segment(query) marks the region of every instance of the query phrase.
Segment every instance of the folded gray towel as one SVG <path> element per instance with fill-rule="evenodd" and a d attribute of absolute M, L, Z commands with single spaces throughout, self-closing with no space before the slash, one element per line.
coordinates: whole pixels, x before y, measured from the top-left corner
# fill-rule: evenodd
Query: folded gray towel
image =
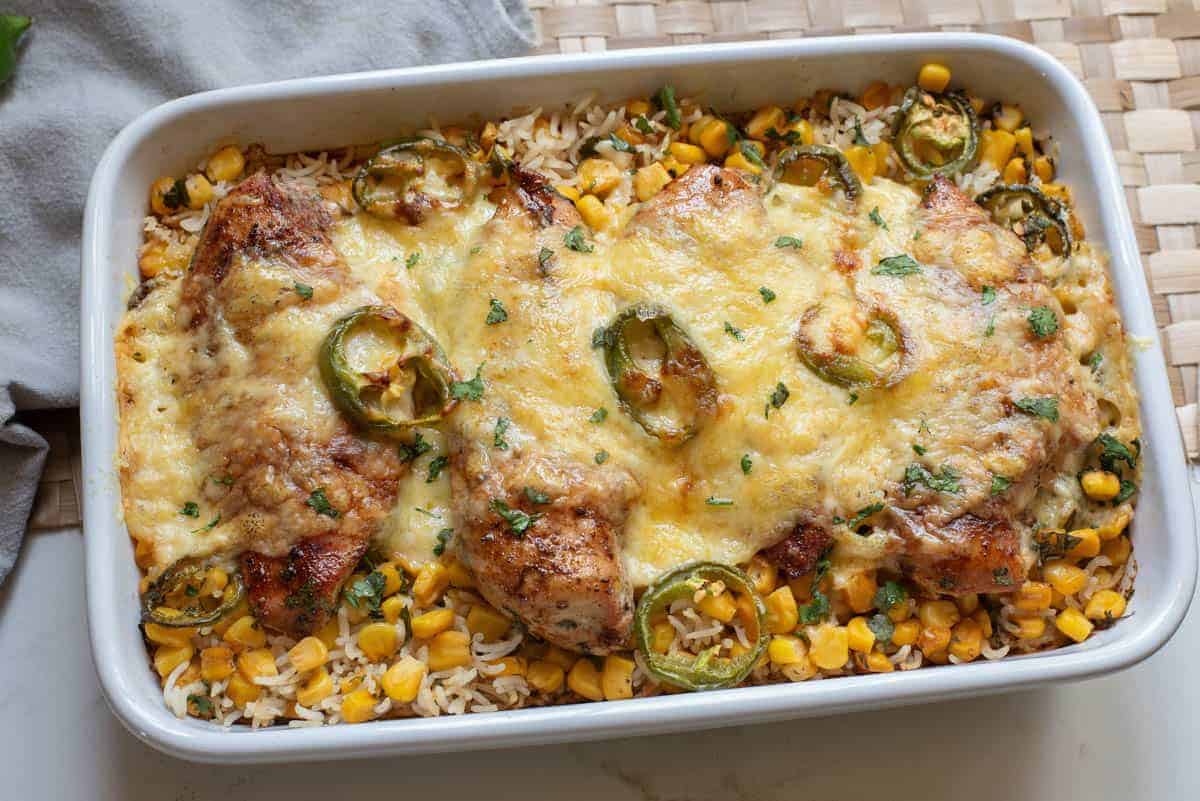
<path fill-rule="evenodd" d="M 121 0 L 17 0 L 4 11 L 32 15 L 35 23 L 21 42 L 16 74 L 0 91 L 0 198 L 0 373 L 0 583 L 11 569 L 27 521 L 47 445 L 34 431 L 11 420 L 15 410 L 77 406 L 79 391 L 78 292 L 79 239 L 85 194 L 95 163 L 112 137 L 139 113 L 172 98 L 212 88 L 322 74 L 519 55 L 533 44 L 533 22 L 523 0 L 317 0 L 298 4 L 284 0 Z"/>

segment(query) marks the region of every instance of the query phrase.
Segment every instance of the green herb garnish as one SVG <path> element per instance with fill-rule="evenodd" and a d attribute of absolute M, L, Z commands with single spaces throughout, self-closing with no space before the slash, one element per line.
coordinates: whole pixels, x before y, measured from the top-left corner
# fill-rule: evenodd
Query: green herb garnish
<path fill-rule="evenodd" d="M 182 507 L 177 512 L 182 515 L 193 518 L 199 518 L 199 508 L 198 504 L 192 501 L 189 501 L 184 503 Z"/>
<path fill-rule="evenodd" d="M 480 364 L 475 373 L 474 377 L 468 381 L 456 381 L 451 383 L 450 388 L 450 394 L 453 399 L 458 400 L 464 400 L 479 401 L 483 396 L 485 389 L 485 385 L 480 374 L 484 364 Z"/>
<path fill-rule="evenodd" d="M 323 488 L 319 488 L 311 492 L 305 503 L 317 513 L 332 518 L 336 518 L 340 516 L 339 511 L 333 508 L 328 499 Z"/>
<path fill-rule="evenodd" d="M 429 464 L 427 477 L 425 483 L 432 483 L 438 479 L 442 471 L 448 466 L 449 462 L 448 456 L 441 454 L 432 459 Z"/>
<path fill-rule="evenodd" d="M 493 298 L 489 300 L 490 309 L 484 322 L 488 325 L 493 325 L 501 323 L 508 319 L 508 314 L 504 306 L 498 299 Z"/>
<path fill-rule="evenodd" d="M 768 304 L 774 301 L 777 297 L 775 292 L 764 286 L 760 286 L 759 293 L 762 297 L 764 303 Z"/>
<path fill-rule="evenodd" d="M 1042 417 L 1052 422 L 1057 422 L 1059 418 L 1058 398 L 1054 397 L 1027 397 L 1014 400 L 1014 406 L 1021 411 L 1032 416 Z"/>
<path fill-rule="evenodd" d="M 512 509 L 502 500 L 493 498 L 489 503 L 489 508 L 505 520 L 513 534 L 521 536 L 541 517 L 541 513 L 528 514 L 518 509 Z"/>
<path fill-rule="evenodd" d="M 797 237 L 784 235 L 786 236 L 779 236 L 774 243 L 774 247 L 779 248 L 788 248 L 801 249 L 803 245 L 803 240 Z"/>
<path fill-rule="evenodd" d="M 922 272 L 919 265 L 912 257 L 904 254 L 883 258 L 876 267 L 871 270 L 871 274 L 900 277 Z"/>
<path fill-rule="evenodd" d="M 724 331 L 731 336 L 737 341 L 744 341 L 744 336 L 741 330 L 733 326 L 727 321 L 724 324 Z"/>
<path fill-rule="evenodd" d="M 294 291 L 304 300 L 311 300 L 313 296 L 313 289 L 311 286 L 298 282 L 294 282 Z"/>
<path fill-rule="evenodd" d="M 1058 330 L 1058 321 L 1054 312 L 1046 306 L 1040 306 L 1031 309 L 1027 318 L 1031 331 L 1039 338 L 1050 336 Z"/>
<path fill-rule="evenodd" d="M 890 230 L 886 222 L 879 213 L 879 209 L 876 205 L 869 214 L 869 219 L 877 226 L 885 230 Z"/>
<path fill-rule="evenodd" d="M 585 238 L 585 228 L 581 225 L 577 225 L 564 235 L 564 243 L 566 247 L 574 251 L 582 253 L 591 253 L 594 249 L 593 245 L 587 242 Z"/>

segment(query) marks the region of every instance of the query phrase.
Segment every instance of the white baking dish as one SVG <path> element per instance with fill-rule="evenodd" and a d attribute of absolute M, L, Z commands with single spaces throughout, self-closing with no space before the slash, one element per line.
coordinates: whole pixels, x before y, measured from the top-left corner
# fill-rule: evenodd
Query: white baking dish
<path fill-rule="evenodd" d="M 96 168 L 85 213 L 82 264 L 82 428 L 88 610 L 93 651 L 102 686 L 115 713 L 134 734 L 158 749 L 193 760 L 237 762 L 308 759 L 484 748 L 652 733 L 774 720 L 972 695 L 1108 673 L 1143 660 L 1167 642 L 1186 612 L 1196 578 L 1195 530 L 1184 458 L 1149 297 L 1120 180 L 1098 113 L 1084 89 L 1060 63 L 1033 47 L 1011 39 L 953 33 L 797 40 L 499 61 L 307 79 L 205 93 L 170 102 L 142 115 L 116 137 Z M 133 275 L 149 183 L 160 174 L 181 174 L 216 140 L 231 137 L 281 152 L 384 139 L 435 114 L 441 121 L 501 115 L 515 106 L 556 105 L 597 89 L 604 100 L 644 95 L 669 82 L 683 95 L 699 95 L 719 108 L 748 109 L 770 99 L 790 100 L 822 87 L 857 89 L 872 79 L 906 82 L 931 58 L 949 64 L 958 83 L 984 96 L 1017 99 L 1039 126 L 1053 132 L 1061 145 L 1060 172 L 1073 187 L 1087 231 L 1110 252 L 1118 299 L 1129 333 L 1148 343 L 1136 353 L 1136 378 L 1143 402 L 1145 471 L 1135 537 L 1140 570 L 1129 618 L 1077 646 L 1025 657 L 893 674 L 456 717 L 391 721 L 321 729 L 223 730 L 198 720 L 177 720 L 165 707 L 138 632 L 138 575 L 121 517 L 115 462 L 117 425 L 112 340 Z"/>

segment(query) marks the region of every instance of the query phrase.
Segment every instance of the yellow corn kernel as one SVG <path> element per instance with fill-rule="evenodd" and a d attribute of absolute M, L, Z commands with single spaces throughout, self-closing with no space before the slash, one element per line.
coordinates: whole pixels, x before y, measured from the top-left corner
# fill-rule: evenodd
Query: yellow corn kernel
<path fill-rule="evenodd" d="M 807 659 L 807 648 L 802 640 L 796 636 L 788 634 L 786 635 L 776 635 L 771 638 L 767 651 L 768 657 L 773 665 L 783 666 L 801 663 Z"/>
<path fill-rule="evenodd" d="M 223 638 L 233 626 L 235 622 L 239 621 L 243 616 L 249 614 L 249 606 L 247 601 L 244 596 L 230 612 L 213 624 L 212 629 L 214 635 Z"/>
<path fill-rule="evenodd" d="M 492 661 L 488 664 L 502 668 L 498 673 L 490 674 L 491 678 L 497 678 L 507 676 L 525 676 L 527 669 L 527 664 L 525 659 L 520 656 L 506 656 Z"/>
<path fill-rule="evenodd" d="M 1014 135 L 1004 130 L 992 129 L 982 131 L 980 148 L 981 160 L 995 168 L 997 171 L 1001 171 L 1011 158 L 1015 147 L 1016 141 Z"/>
<path fill-rule="evenodd" d="M 1043 194 L 1065 205 L 1072 205 L 1072 200 L 1069 188 L 1062 184 L 1058 183 L 1043 183 L 1040 187 Z"/>
<path fill-rule="evenodd" d="M 454 623 L 454 611 L 450 609 L 435 609 L 412 618 L 411 625 L 411 630 L 414 637 L 422 639 L 430 639 L 438 634 L 451 628 Z"/>
<path fill-rule="evenodd" d="M 210 683 L 224 680 L 232 674 L 235 668 L 232 650 L 225 646 L 214 646 L 201 650 L 200 655 L 200 664 L 201 678 Z"/>
<path fill-rule="evenodd" d="M 1013 134 L 1021 125 L 1025 120 L 1023 112 L 1019 106 L 1011 104 L 1000 104 L 998 108 L 993 112 L 992 120 L 994 127 Z"/>
<path fill-rule="evenodd" d="M 219 150 L 210 157 L 207 163 L 205 171 L 209 179 L 214 182 L 231 181 L 237 178 L 242 172 L 245 166 L 245 160 L 240 150 L 235 146 L 230 145 Z"/>
<path fill-rule="evenodd" d="M 1120 489 L 1119 477 L 1110 472 L 1099 470 L 1090 470 L 1083 473 L 1080 480 L 1081 486 L 1088 498 L 1098 501 L 1109 501 L 1116 497 Z"/>
<path fill-rule="evenodd" d="M 900 623 L 907 620 L 912 617 L 913 609 L 912 604 L 907 601 L 893 605 L 887 612 L 887 615 L 893 623 Z"/>
<path fill-rule="evenodd" d="M 339 691 L 345 695 L 357 689 L 362 683 L 363 678 L 361 674 L 354 674 L 341 680 L 339 686 Z"/>
<path fill-rule="evenodd" d="M 575 204 L 578 211 L 586 224 L 594 230 L 601 230 L 607 227 L 612 221 L 611 213 L 607 210 L 602 201 L 592 195 L 583 195 Z"/>
<path fill-rule="evenodd" d="M 682 163 L 672 156 L 668 156 L 660 162 L 670 175 L 674 178 L 680 177 L 690 169 L 691 165 Z"/>
<path fill-rule="evenodd" d="M 231 699 L 236 707 L 244 707 L 246 704 L 257 700 L 261 694 L 262 688 L 248 680 L 239 672 L 235 672 L 230 678 L 225 691 L 226 696 Z"/>
<path fill-rule="evenodd" d="M 257 678 L 278 675 L 275 659 L 271 651 L 265 648 L 246 651 L 239 655 L 237 659 L 237 668 L 247 680 L 252 681 Z"/>
<path fill-rule="evenodd" d="M 783 131 L 787 120 L 787 114 L 778 106 L 767 106 L 758 110 L 746 124 L 745 129 L 747 136 L 753 139 L 762 140 L 766 138 L 769 131 L 773 130 L 778 134 Z"/>
<path fill-rule="evenodd" d="M 334 692 L 334 685 L 331 675 L 323 666 L 311 674 L 303 685 L 296 690 L 296 702 L 301 705 L 310 708 L 315 706 Z"/>
<path fill-rule="evenodd" d="M 337 639 L 340 633 L 338 624 L 336 618 L 329 621 L 313 634 L 327 649 L 331 649 L 335 647 Z"/>
<path fill-rule="evenodd" d="M 1087 619 L 1105 621 L 1114 620 L 1123 616 L 1126 608 L 1126 601 L 1123 596 L 1112 590 L 1100 590 L 1093 595 L 1085 607 L 1084 613 Z"/>
<path fill-rule="evenodd" d="M 528 684 L 540 692 L 545 693 L 555 693 L 562 687 L 564 680 L 564 669 L 559 665 L 545 661 L 535 661 L 528 666 L 526 677 Z"/>
<path fill-rule="evenodd" d="M 341 714 L 344 721 L 348 723 L 360 723 L 372 719 L 375 715 L 374 708 L 377 702 L 376 698 L 363 687 L 348 694 L 343 698 L 341 706 Z"/>
<path fill-rule="evenodd" d="M 555 190 L 560 194 L 573 202 L 577 201 L 582 197 L 582 193 L 577 188 L 564 184 L 555 185 Z"/>
<path fill-rule="evenodd" d="M 579 658 L 578 654 L 567 651 L 558 646 L 550 646 L 543 656 L 544 660 L 560 666 L 565 672 L 571 669 Z"/>
<path fill-rule="evenodd" d="M 932 600 L 920 602 L 918 616 L 924 627 L 937 626 L 949 629 L 961 619 L 961 614 L 953 601 L 945 600 Z"/>
<path fill-rule="evenodd" d="M 920 631 L 920 625 L 918 621 L 914 619 L 910 619 L 899 623 L 895 624 L 892 639 L 892 643 L 898 646 L 911 645 L 916 644 Z"/>
<path fill-rule="evenodd" d="M 1132 514 L 1128 508 L 1120 508 L 1111 520 L 1096 529 L 1101 540 L 1106 541 L 1114 539 L 1122 534 L 1130 521 Z"/>
<path fill-rule="evenodd" d="M 813 629 L 810 635 L 809 657 L 818 668 L 829 670 L 841 668 L 849 658 L 849 645 L 847 628 L 826 624 Z"/>
<path fill-rule="evenodd" d="M 874 155 L 867 146 L 855 145 L 846 149 L 844 154 L 849 164 L 862 181 L 869 183 L 875 175 L 875 162 Z"/>
<path fill-rule="evenodd" d="M 417 573 L 413 586 L 412 593 L 414 599 L 419 606 L 431 606 L 439 600 L 449 585 L 449 573 L 441 562 L 430 562 L 422 566 Z"/>
<path fill-rule="evenodd" d="M 153 660 L 154 666 L 161 678 L 166 679 L 171 672 L 176 669 L 179 665 L 190 661 L 194 654 L 194 648 L 189 644 L 179 646 L 161 645 L 155 650 Z"/>
<path fill-rule="evenodd" d="M 633 178 L 633 187 L 638 200 L 644 202 L 653 197 L 672 181 L 672 177 L 663 164 L 658 162 L 638 169 Z"/>
<path fill-rule="evenodd" d="M 1059 613 L 1055 621 L 1056 628 L 1064 634 L 1076 642 L 1082 642 L 1091 634 L 1095 625 L 1087 619 L 1083 612 L 1073 608 L 1068 608 Z"/>
<path fill-rule="evenodd" d="M 775 590 L 778 580 L 778 568 L 762 556 L 755 555 L 746 566 L 745 571 L 749 579 L 751 588 L 760 596 L 765 597 Z"/>
<path fill-rule="evenodd" d="M 851 619 L 846 626 L 848 642 L 848 646 L 851 650 L 866 654 L 870 652 L 874 645 L 876 637 L 868 625 L 866 618 L 858 616 Z"/>
<path fill-rule="evenodd" d="M 951 640 L 948 647 L 949 652 L 961 661 L 972 661 L 980 656 L 983 637 L 982 629 L 975 620 L 969 618 L 961 621 L 953 628 Z"/>
<path fill-rule="evenodd" d="M 244 615 L 236 620 L 224 633 L 223 639 L 227 642 L 251 648 L 262 648 L 266 643 L 266 633 L 252 615 Z"/>
<path fill-rule="evenodd" d="M 854 574 L 847 581 L 842 590 L 847 604 L 854 613 L 861 614 L 873 609 L 874 604 L 874 597 L 878 589 L 877 583 L 873 571 L 863 571 Z"/>
<path fill-rule="evenodd" d="M 702 147 L 711 158 L 721 158 L 728 152 L 732 145 L 732 139 L 729 124 L 722 120 L 713 119 L 704 125 L 703 129 L 698 133 L 698 140 L 693 140 Z"/>
<path fill-rule="evenodd" d="M 762 168 L 746 157 L 742 152 L 738 151 L 731 154 L 725 158 L 724 163 L 725 168 L 738 169 L 758 175 L 762 173 Z"/>
<path fill-rule="evenodd" d="M 1004 168 L 1002 174 L 1002 178 L 1005 183 L 1014 184 L 1024 184 L 1028 179 L 1028 175 L 1025 160 L 1020 157 L 1013 157 Z"/>
<path fill-rule="evenodd" d="M 720 595 L 713 595 L 706 593 L 697 605 L 701 612 L 723 623 L 729 623 L 737 613 L 737 605 L 732 593 L 723 591 Z"/>
<path fill-rule="evenodd" d="M 979 625 L 984 638 L 990 638 L 993 633 L 993 628 L 990 615 L 986 609 L 980 608 L 972 615 L 972 619 Z"/>
<path fill-rule="evenodd" d="M 740 624 L 745 628 L 752 631 L 757 632 L 759 623 L 757 609 L 752 596 L 746 593 L 740 593 L 736 595 L 737 619 Z"/>
<path fill-rule="evenodd" d="M 917 84 L 923 91 L 938 93 L 943 92 L 949 84 L 951 77 L 951 72 L 946 66 L 939 63 L 928 63 L 921 67 L 918 75 Z"/>
<path fill-rule="evenodd" d="M 635 663 L 631 660 L 615 654 L 605 656 L 601 676 L 601 686 L 605 700 L 619 700 L 633 697 L 632 679 Z"/>
<path fill-rule="evenodd" d="M 1086 528 L 1073 530 L 1068 535 L 1073 538 L 1074 543 L 1068 550 L 1066 555 L 1072 559 L 1080 559 L 1091 558 L 1099 554 L 1101 545 L 1099 534 L 1095 529 Z"/>
<path fill-rule="evenodd" d="M 389 562 L 381 564 L 374 570 L 384 576 L 385 583 L 383 593 L 385 597 L 393 595 L 401 589 L 403 583 L 401 574 L 395 563 Z"/>
<path fill-rule="evenodd" d="M 604 694 L 600 674 L 593 662 L 587 658 L 582 658 L 577 661 L 570 671 L 567 677 L 567 685 L 570 690 L 583 697 L 593 701 L 599 701 L 604 699 Z"/>
<path fill-rule="evenodd" d="M 381 687 L 386 695 L 394 701 L 401 703 L 410 703 L 417 697 L 422 682 L 427 672 L 427 667 L 423 662 L 411 656 L 405 655 L 391 665 L 380 680 Z"/>
<path fill-rule="evenodd" d="M 1048 183 L 1053 181 L 1055 176 L 1055 170 L 1053 162 L 1049 157 L 1043 155 L 1035 158 L 1033 162 L 1033 171 L 1043 183 Z"/>
<path fill-rule="evenodd" d="M 1018 129 L 1013 132 L 1017 146 L 1022 155 L 1028 159 L 1033 159 L 1036 153 L 1034 146 L 1031 128 L 1027 126 Z"/>
<path fill-rule="evenodd" d="M 307 672 L 325 664 L 328 657 L 328 648 L 322 640 L 315 636 L 307 636 L 294 645 L 288 652 L 289 659 L 293 667 L 299 672 Z"/>
<path fill-rule="evenodd" d="M 880 651 L 874 651 L 867 655 L 865 660 L 867 668 L 872 672 L 878 673 L 891 672 L 894 670 L 894 666 L 886 654 Z"/>
<path fill-rule="evenodd" d="M 944 626 L 932 625 L 922 627 L 918 640 L 918 646 L 924 654 L 928 655 L 933 653 L 945 651 L 949 644 L 951 637 L 951 628 Z"/>
<path fill-rule="evenodd" d="M 450 586 L 461 589 L 472 589 L 476 586 L 474 577 L 470 570 L 463 563 L 456 560 L 451 560 L 446 566 Z"/>
<path fill-rule="evenodd" d="M 1018 630 L 1017 636 L 1023 639 L 1036 639 L 1041 637 L 1045 634 L 1046 624 L 1045 619 L 1041 617 L 1019 617 L 1013 618 L 1013 622 L 1017 624 Z"/>
<path fill-rule="evenodd" d="M 979 597 L 977 593 L 967 593 L 955 599 L 956 604 L 961 614 L 965 617 L 972 615 L 979 607 Z"/>
<path fill-rule="evenodd" d="M 381 661 L 392 656 L 398 648 L 398 636 L 395 627 L 386 623 L 372 623 L 362 627 L 357 636 L 357 644 L 370 661 Z"/>
<path fill-rule="evenodd" d="M 1101 550 L 1102 554 L 1111 560 L 1114 566 L 1120 566 L 1125 564 L 1130 558 L 1132 547 L 1129 538 L 1125 536 L 1120 536 L 1104 543 Z"/>
<path fill-rule="evenodd" d="M 664 620 L 653 624 L 651 632 L 651 646 L 652 650 L 658 653 L 666 653 L 669 649 L 672 642 L 675 636 L 675 629 L 670 623 Z"/>
<path fill-rule="evenodd" d="M 194 210 L 202 209 L 213 197 L 213 188 L 209 181 L 201 174 L 197 173 L 188 176 L 185 183 L 188 207 Z"/>
<path fill-rule="evenodd" d="M 449 630 L 439 634 L 431 640 L 429 646 L 428 665 L 432 672 L 470 665 L 472 661 L 470 649 L 470 637 L 467 633 L 455 630 Z"/>
<path fill-rule="evenodd" d="M 800 145 L 811 145 L 814 141 L 814 136 L 811 123 L 807 120 L 801 119 L 793 122 L 785 129 L 789 132 L 796 132 Z"/>
<path fill-rule="evenodd" d="M 621 182 L 621 169 L 614 163 L 605 159 L 597 158 L 589 158 L 581 162 L 577 170 L 580 191 L 584 193 L 604 197 Z"/>
<path fill-rule="evenodd" d="M 206 572 L 205 578 L 200 590 L 201 596 L 216 596 L 221 594 L 227 585 L 229 577 L 226 571 L 218 567 L 213 567 Z"/>
<path fill-rule="evenodd" d="M 380 609 L 385 621 L 394 625 L 400 618 L 405 607 L 403 599 L 396 596 L 385 599 L 382 603 Z"/>
<path fill-rule="evenodd" d="M 710 115 L 703 115 L 690 125 L 686 136 L 680 134 L 679 139 L 686 139 L 691 143 L 697 145 L 702 145 L 700 135 L 707 126 L 716 119 Z"/>
<path fill-rule="evenodd" d="M 860 97 L 860 103 L 866 110 L 873 110 L 888 104 L 891 93 L 890 87 L 885 83 L 881 81 L 874 81 L 867 85 Z"/>
<path fill-rule="evenodd" d="M 509 631 L 511 624 L 510 619 L 492 607 L 482 604 L 478 604 L 471 607 L 466 619 L 468 628 L 471 633 L 483 633 L 485 642 L 492 642 L 501 638 Z"/>
<path fill-rule="evenodd" d="M 707 154 L 701 147 L 683 142 L 676 141 L 669 146 L 668 151 L 675 159 L 684 164 L 703 164 L 707 162 Z"/>
<path fill-rule="evenodd" d="M 645 99 L 633 99 L 627 105 L 627 112 L 628 116 L 645 116 L 651 113 L 653 108 L 650 102 Z"/>
<path fill-rule="evenodd" d="M 1055 560 L 1044 564 L 1042 570 L 1043 576 L 1056 591 L 1067 597 L 1080 591 L 1087 585 L 1088 575 L 1086 571 L 1063 560 Z"/>
<path fill-rule="evenodd" d="M 155 180 L 150 186 L 150 204 L 153 211 L 160 216 L 167 216 L 177 211 L 179 207 L 170 207 L 166 204 L 165 196 L 172 191 L 176 180 L 168 176 L 164 176 Z"/>
<path fill-rule="evenodd" d="M 889 164 L 888 162 L 891 151 L 891 146 L 886 142 L 881 141 L 870 146 L 875 163 L 875 175 L 885 175 L 889 169 Z"/>
<path fill-rule="evenodd" d="M 1052 589 L 1051 594 L 1051 608 L 1058 610 L 1064 609 L 1067 605 L 1065 596 L 1057 591 Z"/>
<path fill-rule="evenodd" d="M 773 634 L 783 634 L 792 632 L 798 623 L 799 616 L 795 598 L 790 587 L 785 584 L 768 595 L 764 601 L 766 609 L 765 623 L 767 631 Z"/>
<path fill-rule="evenodd" d="M 183 646 L 191 644 L 192 637 L 196 632 L 196 627 L 169 627 L 147 621 L 143 626 L 146 637 L 152 642 L 159 645 Z"/>
<path fill-rule="evenodd" d="M 1014 604 L 1020 611 L 1033 612 L 1041 611 L 1050 607 L 1052 598 L 1052 590 L 1050 585 L 1043 582 L 1027 581 L 1015 592 Z"/>

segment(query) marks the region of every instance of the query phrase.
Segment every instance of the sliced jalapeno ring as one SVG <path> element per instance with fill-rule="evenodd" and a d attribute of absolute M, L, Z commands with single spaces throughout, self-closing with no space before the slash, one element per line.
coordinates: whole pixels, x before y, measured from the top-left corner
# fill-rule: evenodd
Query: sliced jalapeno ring
<path fill-rule="evenodd" d="M 895 120 L 893 143 L 898 157 L 907 172 L 918 179 L 929 179 L 936 175 L 953 176 L 972 168 L 977 159 L 979 138 L 979 124 L 975 111 L 965 96 L 955 92 L 939 94 L 926 92 L 918 87 L 912 87 L 906 92 Z"/>
<path fill-rule="evenodd" d="M 739 569 L 714 562 L 697 562 L 679 567 L 656 580 L 644 593 L 637 606 L 634 624 L 636 642 L 644 658 L 648 670 L 656 679 L 684 689 L 696 691 L 718 689 L 738 684 L 750 673 L 766 648 L 769 637 L 765 625 L 765 607 L 763 601 L 753 590 L 749 578 Z M 739 656 L 719 657 L 717 648 L 710 648 L 697 655 L 678 653 L 660 653 L 652 647 L 653 619 L 666 613 L 673 601 L 694 598 L 697 591 L 708 583 L 722 582 L 727 591 L 744 595 L 752 601 L 755 614 L 755 631 L 746 633 L 752 646 Z"/>
<path fill-rule="evenodd" d="M 718 395 L 715 376 L 703 355 L 688 336 L 673 320 L 669 312 L 655 304 L 639 304 L 622 311 L 604 333 L 605 362 L 609 378 L 624 410 L 648 433 L 668 443 L 680 443 L 695 435 L 705 420 L 715 413 Z"/>
<path fill-rule="evenodd" d="M 777 158 L 773 172 L 774 181 L 810 186 L 824 184 L 843 191 L 848 200 L 855 201 L 861 195 L 862 187 L 860 180 L 842 152 L 834 147 L 814 144 L 783 149 Z"/>
<path fill-rule="evenodd" d="M 179 561 L 167 568 L 141 597 L 142 621 L 169 627 L 186 627 L 211 625 L 233 611 L 245 595 L 245 589 L 240 573 L 235 570 L 229 573 L 227 582 L 216 606 L 207 608 L 204 604 L 213 600 L 211 596 L 202 598 L 199 594 L 205 575 L 212 566 L 195 559 L 188 558 Z M 179 603 L 185 604 L 180 609 Z"/>
<path fill-rule="evenodd" d="M 403 314 L 388 306 L 366 306 L 356 310 L 338 320 L 328 333 L 321 347 L 319 362 L 322 380 L 339 410 L 362 428 L 398 435 L 411 427 L 434 423 L 446 416 L 456 405 L 449 388 L 456 378 L 440 347 L 430 334 Z"/>
<path fill-rule="evenodd" d="M 469 202 L 478 189 L 478 165 L 464 150 L 449 143 L 428 138 L 417 138 L 392 145 L 383 149 L 361 167 L 352 183 L 352 194 L 359 206 L 371 215 L 388 219 L 405 219 L 411 224 L 419 224 L 431 210 L 456 208 Z"/>
<path fill-rule="evenodd" d="M 853 307 L 854 301 L 832 299 L 809 307 L 803 314 L 797 331 L 798 353 L 805 365 L 827 382 L 849 388 L 885 388 L 899 383 L 908 373 L 911 344 L 895 316 L 890 311 L 878 307 L 869 309 L 865 323 L 858 325 L 856 318 L 861 319 L 861 313 Z"/>
<path fill-rule="evenodd" d="M 1070 255 L 1072 248 L 1072 240 L 1066 211 L 1058 202 L 1048 197 L 1035 187 L 1021 184 L 996 185 L 982 193 L 976 198 L 976 202 L 988 211 L 993 221 L 1014 231 L 1025 243 L 1031 253 L 1044 243 L 1055 255 L 1065 257 Z"/>

